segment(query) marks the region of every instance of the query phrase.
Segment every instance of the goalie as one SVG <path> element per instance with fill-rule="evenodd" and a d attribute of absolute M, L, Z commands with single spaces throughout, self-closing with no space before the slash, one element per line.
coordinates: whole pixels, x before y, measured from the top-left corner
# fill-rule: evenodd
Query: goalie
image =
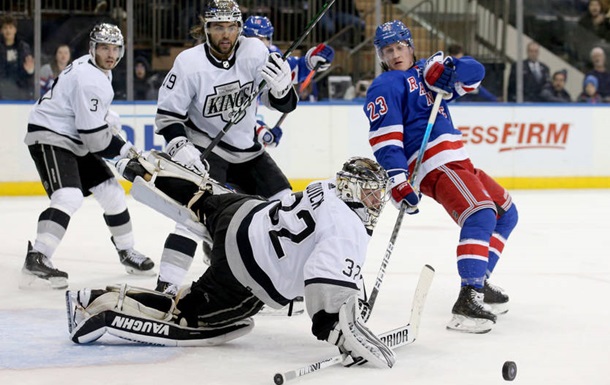
<path fill-rule="evenodd" d="M 202 235 L 208 234 L 213 240 L 209 267 L 201 277 L 189 287 L 181 289 L 175 299 L 168 295 L 144 289 L 116 286 L 100 290 L 85 289 L 67 292 L 71 339 L 76 343 L 88 343 L 96 340 L 106 333 L 132 341 L 170 346 L 196 346 L 217 345 L 247 334 L 255 326 L 252 317 L 265 305 L 280 309 L 297 296 L 304 296 L 307 310 L 312 320 L 311 332 L 318 338 L 337 346 L 344 355 L 344 365 L 368 362 L 378 367 L 392 367 L 395 360 L 393 352 L 371 332 L 361 319 L 357 298 L 369 239 L 387 199 L 388 174 L 377 162 L 357 156 L 348 160 L 333 179 L 310 183 L 303 192 L 293 193 L 278 201 L 269 201 L 253 196 L 227 192 L 213 180 L 190 172 L 157 153 L 153 153 L 152 163 L 140 158 L 120 161 L 116 167 L 124 177 L 134 182 L 132 196 Z"/>

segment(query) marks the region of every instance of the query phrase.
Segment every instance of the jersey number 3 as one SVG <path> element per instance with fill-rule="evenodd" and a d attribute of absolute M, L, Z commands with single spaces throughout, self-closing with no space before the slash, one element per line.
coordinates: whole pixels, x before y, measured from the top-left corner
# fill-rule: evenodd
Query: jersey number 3
<path fill-rule="evenodd" d="M 382 96 L 376 98 L 374 103 L 370 101 L 367 105 L 367 109 L 369 116 L 369 120 L 372 122 L 378 119 L 381 115 L 385 115 L 388 111 L 388 108 L 384 97 Z"/>

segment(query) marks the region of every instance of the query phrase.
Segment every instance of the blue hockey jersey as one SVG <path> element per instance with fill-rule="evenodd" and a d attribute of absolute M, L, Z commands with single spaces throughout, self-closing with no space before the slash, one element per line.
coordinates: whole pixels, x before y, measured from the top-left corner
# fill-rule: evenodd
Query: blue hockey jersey
<path fill-rule="evenodd" d="M 425 60 L 420 60 L 412 67 L 405 71 L 386 71 L 376 78 L 368 89 L 364 111 L 370 123 L 369 141 L 378 162 L 392 175 L 404 171 L 412 172 L 417 158 L 434 102 L 434 93 L 426 87 L 423 75 Z M 464 148 L 460 131 L 454 127 L 447 105 L 447 102 L 476 89 L 484 77 L 485 71 L 483 66 L 473 58 L 467 56 L 454 60 L 457 79 L 451 99 L 442 101 L 426 148 L 418 175 L 418 182 L 423 180 L 428 172 L 444 164 L 454 161 L 467 159 L 468 155 Z"/>

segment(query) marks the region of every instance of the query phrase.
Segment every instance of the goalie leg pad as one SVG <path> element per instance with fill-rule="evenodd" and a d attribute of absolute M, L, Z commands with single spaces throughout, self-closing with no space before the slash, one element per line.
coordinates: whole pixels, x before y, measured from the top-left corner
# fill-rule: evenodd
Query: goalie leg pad
<path fill-rule="evenodd" d="M 171 296 L 146 289 L 122 285 L 118 286 L 110 286 L 105 290 L 93 290 L 87 289 L 66 292 L 69 325 L 72 341 L 79 344 L 90 343 L 100 338 L 105 333 L 124 339 L 141 343 L 168 346 L 210 346 L 225 343 L 249 333 L 255 325 L 251 317 L 222 327 L 205 327 L 191 328 L 174 323 L 175 318 L 173 313 L 175 305 Z"/>
<path fill-rule="evenodd" d="M 184 347 L 197 346 L 214 346 L 226 343 L 249 333 L 254 328 L 254 322 L 250 317 L 224 327 L 214 328 L 205 327 L 191 328 L 168 322 L 128 315 L 114 311 L 105 311 L 105 320 L 108 333 L 114 336 L 131 341 L 147 344 Z"/>
<path fill-rule="evenodd" d="M 210 238 L 209 233 L 205 227 L 194 212 L 181 204 L 154 186 L 154 184 L 146 181 L 140 177 L 136 177 L 132 186 L 131 193 L 134 199 L 152 208 L 163 215 L 183 225 L 196 235 L 202 238 Z"/>
<path fill-rule="evenodd" d="M 203 189 L 211 188 L 213 194 L 220 194 L 231 193 L 233 191 L 221 185 L 216 181 L 206 175 L 200 175 L 192 171 L 173 161 L 169 155 L 155 150 L 151 150 L 147 157 L 148 161 L 155 165 L 158 170 L 160 170 L 159 176 L 166 176 L 184 179 L 193 183 Z"/>

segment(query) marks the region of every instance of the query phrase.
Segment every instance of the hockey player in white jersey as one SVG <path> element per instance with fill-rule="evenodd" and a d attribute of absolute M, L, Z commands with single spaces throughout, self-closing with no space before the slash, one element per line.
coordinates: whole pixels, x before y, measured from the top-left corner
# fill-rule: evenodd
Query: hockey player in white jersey
<path fill-rule="evenodd" d="M 139 159 L 123 160 L 116 165 L 119 170 L 129 180 L 141 177 L 154 181 L 155 188 L 180 204 L 190 208 L 212 235 L 211 264 L 198 281 L 180 291 L 174 304 L 167 295 L 125 286 L 97 290 L 85 289 L 67 292 L 71 339 L 77 343 L 93 342 L 106 332 L 133 341 L 173 346 L 219 344 L 246 334 L 253 326 L 252 316 L 265 304 L 278 309 L 297 296 L 304 296 L 308 313 L 312 321 L 311 331 L 317 339 L 336 345 L 345 355 L 345 365 L 366 360 L 377 367 L 392 367 L 395 360 L 393 352 L 371 332 L 361 319 L 357 298 L 370 235 L 387 200 L 388 174 L 376 162 L 366 158 L 356 157 L 348 160 L 334 178 L 309 184 L 304 191 L 284 196 L 280 201 L 266 201 L 258 197 L 235 193 L 216 194 L 211 192 L 215 182 L 207 177 L 198 184 Z"/>
<path fill-rule="evenodd" d="M 111 233 L 111 239 L 127 272 L 137 274 L 151 274 L 154 262 L 135 250 L 132 225 L 123 190 L 103 158 L 126 157 L 137 156 L 137 152 L 131 143 L 125 141 L 115 132 L 120 126 L 119 116 L 109 110 L 114 94 L 111 84 L 112 76 L 111 71 L 123 57 L 124 41 L 120 29 L 114 25 L 104 23 L 95 26 L 90 33 L 90 52 L 72 63 L 61 73 L 51 89 L 40 98 L 30 113 L 25 141 L 36 166 L 46 192 L 50 199 L 50 206 L 39 215 L 36 238 L 33 244 L 29 243 L 20 284 L 22 288 L 36 287 L 67 288 L 68 274 L 54 267 L 50 260 L 66 232 L 71 217 L 81 205 L 84 197 L 92 194 L 102 207 L 105 221 Z"/>
<path fill-rule="evenodd" d="M 235 111 L 257 93 L 257 87 L 264 79 L 267 85 L 260 96 L 266 106 L 281 112 L 289 112 L 295 109 L 298 97 L 292 85 L 291 72 L 288 63 L 282 60 L 279 54 L 270 54 L 261 41 L 240 36 L 243 24 L 239 6 L 232 0 L 212 0 L 207 3 L 199 26 L 193 29 L 193 35 L 206 42 L 186 50 L 177 56 L 159 91 L 158 106 L 156 118 L 156 132 L 164 137 L 167 143 L 165 151 L 177 162 L 200 173 L 205 173 L 206 169 L 200 158 L 202 152 L 222 130 L 230 120 Z M 234 123 L 206 159 L 210 170 L 210 176 L 222 184 L 229 184 L 241 192 L 275 199 L 292 192 L 289 181 L 256 138 L 256 103 L 252 103 Z M 173 232 L 167 237 L 161 259 L 157 290 L 171 292 L 182 283 L 192 263 L 197 245 L 202 240 L 179 223 Z"/>

